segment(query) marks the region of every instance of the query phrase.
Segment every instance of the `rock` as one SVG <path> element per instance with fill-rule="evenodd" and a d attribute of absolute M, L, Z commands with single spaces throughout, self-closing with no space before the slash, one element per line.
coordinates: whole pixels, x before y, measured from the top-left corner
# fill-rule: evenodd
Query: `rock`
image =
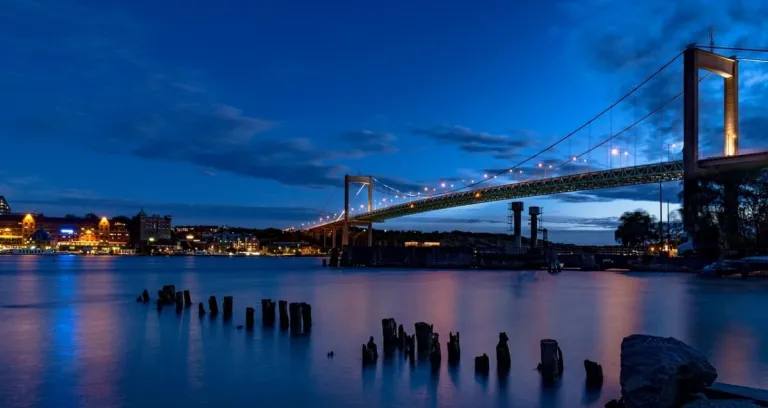
<path fill-rule="evenodd" d="M 601 365 L 595 362 L 588 360 L 584 360 L 584 365 L 586 373 L 586 383 L 588 387 L 593 388 L 598 388 L 602 385 L 603 381 L 603 373 Z"/>
<path fill-rule="evenodd" d="M 632 408 L 665 408 L 677 406 L 713 383 L 717 376 L 716 370 L 701 353 L 677 339 L 635 334 L 624 338 L 621 345 L 621 370 L 620 379 L 622 398 L 626 406 Z"/>

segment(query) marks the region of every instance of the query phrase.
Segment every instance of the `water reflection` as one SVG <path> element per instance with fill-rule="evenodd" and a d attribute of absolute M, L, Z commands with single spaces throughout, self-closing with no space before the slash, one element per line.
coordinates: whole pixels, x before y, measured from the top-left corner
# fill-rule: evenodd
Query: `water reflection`
<path fill-rule="evenodd" d="M 655 275 L 567 272 L 555 276 L 533 272 L 333 270 L 316 267 L 313 259 L 255 259 L 62 257 L 53 262 L 41 257 L 0 257 L 0 385 L 0 407 L 50 406 L 166 406 L 311 406 L 357 407 L 436 406 L 597 406 L 618 395 L 619 353 L 622 337 L 637 332 L 680 337 L 710 357 L 720 374 L 719 379 L 759 387 L 768 386 L 768 297 L 764 296 L 768 282 L 705 282 L 686 275 Z M 359 346 L 372 334 L 381 345 L 381 318 L 393 317 L 412 334 L 415 321 L 432 323 L 436 333 L 461 332 L 463 363 L 432 365 L 427 358 L 405 359 L 398 352 L 363 370 Z M 262 297 L 312 303 L 314 326 L 310 336 L 293 336 L 276 328 L 262 328 L 259 316 L 254 331 L 234 329 L 243 323 L 245 306 L 258 305 Z M 132 300 L 144 287 L 153 293 L 165 283 L 192 290 L 193 300 L 205 301 L 211 294 L 235 296 L 233 321 L 224 324 L 221 316 L 199 318 L 195 306 L 177 315 L 172 306 L 158 313 L 152 305 L 135 304 Z M 552 384 L 544 384 L 533 369 L 539 361 L 539 339 L 556 338 L 562 346 L 566 362 L 564 376 Z M 512 367 L 508 376 L 498 377 L 493 352 L 499 331 L 508 332 Z M 582 362 L 585 357 L 602 363 L 606 379 L 602 392 L 585 390 Z M 484 353 L 492 355 L 490 378 L 474 374 L 473 358 Z M 334 359 L 325 355 L 334 349 Z"/>

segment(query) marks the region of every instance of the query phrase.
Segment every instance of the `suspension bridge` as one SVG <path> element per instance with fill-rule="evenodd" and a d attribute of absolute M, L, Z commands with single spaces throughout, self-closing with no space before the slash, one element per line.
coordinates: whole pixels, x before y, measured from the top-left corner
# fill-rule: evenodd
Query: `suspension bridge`
<path fill-rule="evenodd" d="M 403 191 L 379 181 L 375 177 L 346 175 L 344 182 L 344 209 L 338 213 L 324 215 L 302 226 L 306 232 L 331 234 L 335 246 L 337 230 L 342 232 L 342 246 L 349 245 L 349 226 L 359 226 L 367 229 L 368 246 L 373 244 L 372 224 L 395 218 L 432 211 L 496 201 L 635 185 L 676 181 L 683 181 L 683 221 L 685 230 L 693 237 L 696 231 L 696 219 L 699 211 L 698 180 L 706 174 L 736 172 L 758 167 L 768 167 L 768 151 L 743 153 L 739 152 L 739 91 L 739 58 L 719 55 L 713 50 L 760 52 L 768 51 L 748 48 L 714 47 L 707 51 L 692 45 L 682 51 L 651 75 L 604 110 L 575 130 L 509 168 L 494 174 L 485 174 L 482 179 L 457 186 L 441 184 L 442 189 L 424 187 L 424 191 Z M 518 177 L 526 164 L 534 162 L 541 156 L 567 141 L 633 95 L 681 57 L 683 58 L 683 90 L 627 126 L 588 146 L 580 153 L 568 156 L 558 163 L 544 165 L 541 161 L 535 167 L 541 169 L 545 176 L 540 178 L 535 177 L 503 184 L 493 184 L 500 177 Z M 605 169 L 592 169 L 579 173 L 546 177 L 546 173 L 556 174 L 577 164 L 587 163 L 590 154 L 602 147 L 608 148 L 608 155 L 621 155 L 621 151 L 611 147 L 610 142 L 625 135 L 650 118 L 658 114 L 679 98 L 683 98 L 682 119 L 683 129 L 682 160 L 669 160 L 669 153 L 666 161 Z M 723 155 L 705 158 L 699 158 L 699 86 L 711 73 L 723 79 Z M 735 228 L 738 209 L 738 186 L 725 184 L 726 228 Z M 358 209 L 350 205 L 350 185 L 361 185 L 356 195 L 367 188 L 367 203 Z M 374 190 L 389 196 L 378 203 L 372 199 Z M 699 69 L 707 73 L 699 76 Z"/>

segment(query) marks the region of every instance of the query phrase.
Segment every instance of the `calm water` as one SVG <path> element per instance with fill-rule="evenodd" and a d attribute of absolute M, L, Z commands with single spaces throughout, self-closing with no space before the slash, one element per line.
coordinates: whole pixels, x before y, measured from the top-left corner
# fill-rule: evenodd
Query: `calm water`
<path fill-rule="evenodd" d="M 621 338 L 635 332 L 677 337 L 700 349 L 715 364 L 721 381 L 768 388 L 768 282 L 702 281 L 691 276 L 568 272 L 555 277 L 539 272 L 425 271 L 356 269 L 343 271 L 319 268 L 319 259 L 184 258 L 38 257 L 0 257 L 0 407 L 189 407 L 288 406 L 363 407 L 598 406 L 618 395 L 619 354 Z M 444 348 L 448 331 L 461 331 L 462 363 L 455 371 L 445 364 L 433 375 L 427 363 L 413 365 L 400 359 L 379 363 L 375 369 L 361 369 L 360 346 L 372 334 L 381 348 L 381 318 L 392 316 L 412 333 L 415 321 L 432 322 Z M 257 326 L 260 322 L 259 299 L 264 297 L 311 302 L 315 326 L 309 338 L 292 337 L 277 330 L 237 331 L 234 325 L 243 323 L 245 306 L 257 306 Z M 178 317 L 172 308 L 161 312 L 133 300 L 146 287 L 152 293 L 167 282 L 191 290 L 195 303 L 211 295 L 235 297 L 235 316 L 230 323 L 198 317 L 196 308 Z M 565 374 L 555 389 L 543 388 L 534 369 L 539 359 L 538 340 L 551 337 L 560 341 L 565 357 Z M 508 332 L 513 365 L 509 377 L 503 382 L 493 374 L 486 380 L 475 378 L 472 357 L 487 352 L 495 369 L 494 349 L 499 330 Z M 588 358 L 602 362 L 607 377 L 601 394 L 585 394 L 582 360 Z M 336 351 L 333 360 L 325 356 L 329 350 Z"/>

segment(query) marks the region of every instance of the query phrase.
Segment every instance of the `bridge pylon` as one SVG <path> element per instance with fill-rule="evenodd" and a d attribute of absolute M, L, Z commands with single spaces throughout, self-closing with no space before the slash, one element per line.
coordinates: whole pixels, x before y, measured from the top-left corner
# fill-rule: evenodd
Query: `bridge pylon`
<path fill-rule="evenodd" d="M 349 187 L 351 183 L 362 183 L 367 189 L 367 194 L 368 198 L 367 203 L 367 211 L 369 212 L 373 210 L 373 178 L 369 176 L 352 176 L 347 174 L 345 175 L 344 198 L 344 220 L 342 228 L 342 247 L 349 245 L 349 215 L 350 211 L 349 198 Z M 367 238 L 368 246 L 372 246 L 372 242 L 373 234 L 371 221 L 364 224 L 367 228 Z"/>
<path fill-rule="evenodd" d="M 721 76 L 724 82 L 724 156 L 734 156 L 738 154 L 739 123 L 738 114 L 738 61 L 734 58 L 730 58 L 690 46 L 683 52 L 683 59 L 684 105 L 683 109 L 684 137 L 683 160 L 684 174 L 683 221 L 685 230 L 691 240 L 695 240 L 698 231 L 697 224 L 697 219 L 700 207 L 698 182 L 701 172 L 699 165 L 699 70 L 702 69 Z M 734 207 L 733 200 L 727 200 L 725 213 L 728 225 L 736 225 L 735 219 L 738 215 L 738 202 Z M 726 186 L 727 191 L 733 190 Z"/>

